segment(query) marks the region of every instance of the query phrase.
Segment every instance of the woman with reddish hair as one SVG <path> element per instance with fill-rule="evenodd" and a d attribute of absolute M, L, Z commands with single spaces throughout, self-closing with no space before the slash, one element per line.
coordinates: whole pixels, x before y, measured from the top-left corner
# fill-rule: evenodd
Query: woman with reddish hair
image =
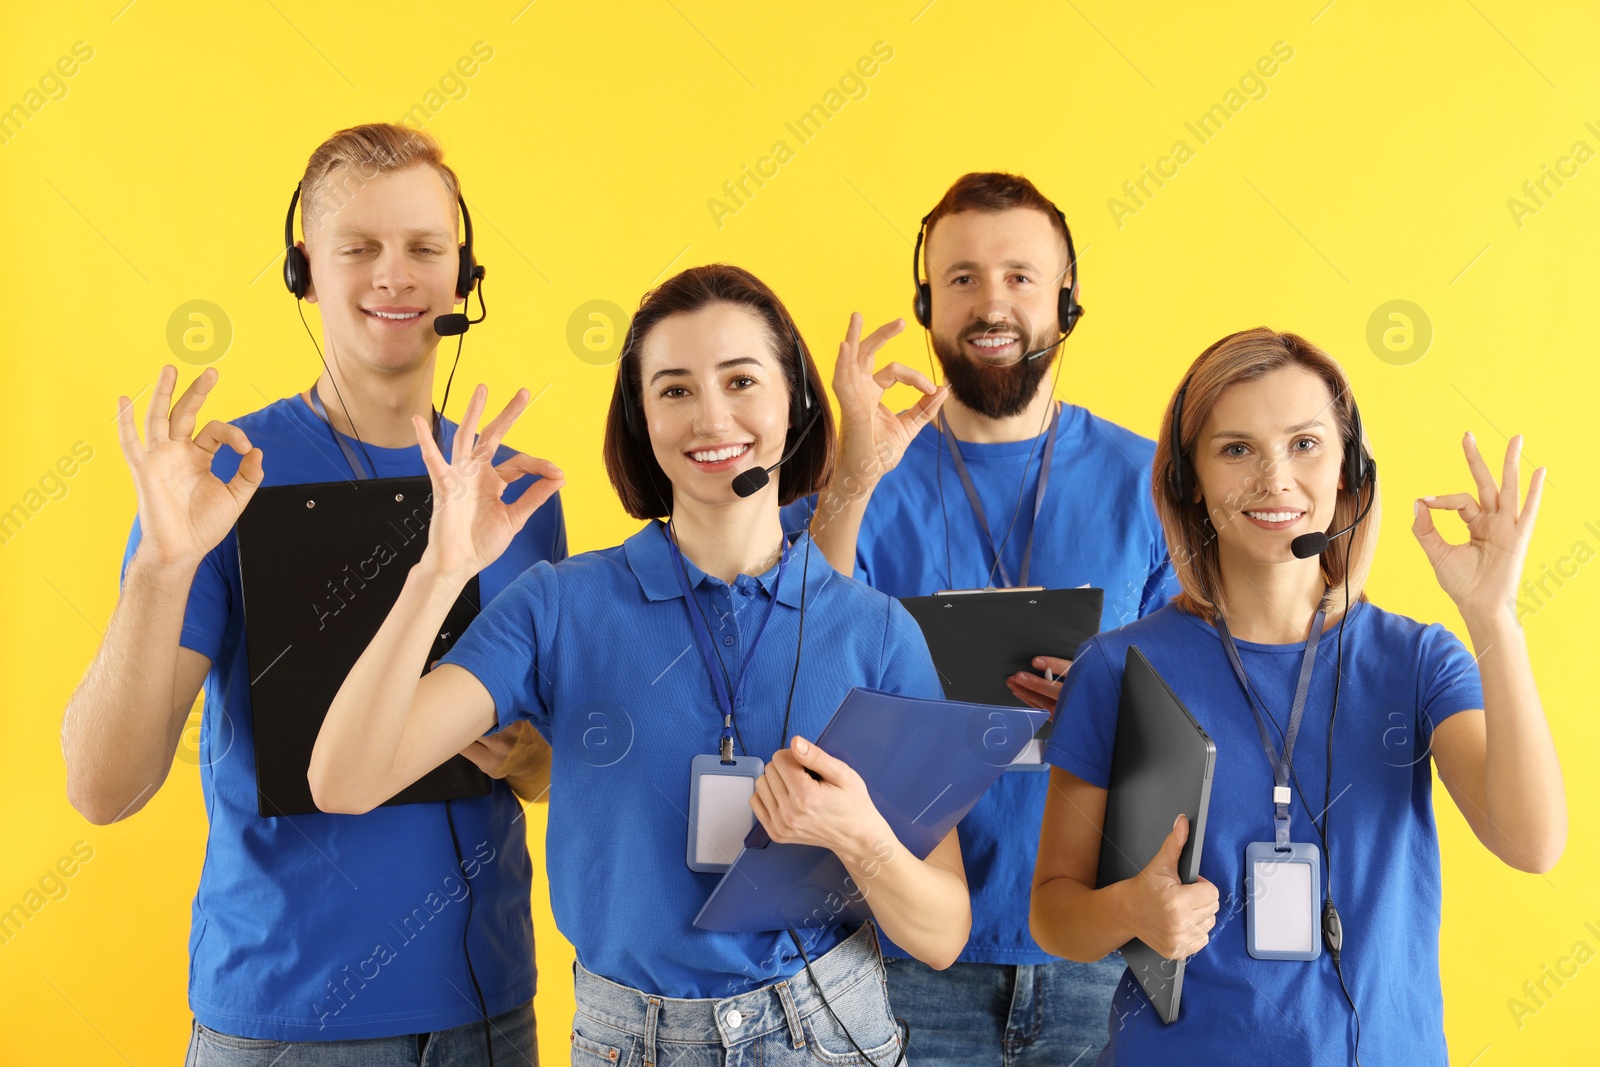
<path fill-rule="evenodd" d="M 1477 491 L 1415 499 L 1412 531 L 1465 623 L 1477 657 L 1447 630 L 1380 609 L 1363 594 L 1377 538 L 1376 468 L 1345 373 L 1329 355 L 1296 335 L 1260 328 L 1224 337 L 1197 358 L 1166 409 L 1151 485 L 1183 592 L 1161 611 L 1085 643 L 1067 676 L 1046 757 L 1054 766 L 1033 888 L 1031 927 L 1040 944 L 1071 959 L 1092 960 L 1136 937 L 1168 959 L 1188 958 L 1178 1018 L 1167 1026 L 1128 974 L 1114 996 L 1104 1063 L 1354 1062 L 1413 1065 L 1446 1063 L 1438 957 L 1441 881 L 1432 795 L 1433 766 L 1479 840 L 1510 867 L 1548 871 L 1565 847 L 1566 819 L 1560 768 L 1512 606 L 1545 478 L 1535 470 L 1524 502 L 1518 495 L 1521 437 L 1511 439 L 1498 484 L 1469 433 L 1462 444 Z M 1198 880 L 1183 885 L 1175 867 L 1190 828 L 1180 815 L 1162 848 L 1138 876 L 1098 888 L 1096 877 L 1125 656 L 1136 646 L 1215 741 L 1216 761 Z M 1452 545 L 1434 528 L 1432 510 L 1454 510 L 1465 522 L 1470 541 Z"/>

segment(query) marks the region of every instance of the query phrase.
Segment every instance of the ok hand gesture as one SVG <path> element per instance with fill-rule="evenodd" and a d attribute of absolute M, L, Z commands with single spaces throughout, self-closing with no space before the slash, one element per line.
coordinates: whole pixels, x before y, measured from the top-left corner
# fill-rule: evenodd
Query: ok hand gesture
<path fill-rule="evenodd" d="M 193 434 L 197 416 L 219 373 L 208 366 L 173 405 L 171 399 L 178 375 L 173 365 L 163 366 L 146 417 L 145 439 L 141 441 L 134 422 L 132 401 L 119 395 L 117 422 L 120 447 L 134 478 L 142 538 L 137 554 L 159 565 L 195 566 L 231 530 L 263 478 L 263 451 L 253 447 L 242 429 L 216 419 L 207 423 L 197 436 Z M 225 484 L 210 472 L 214 455 L 224 443 L 243 457 L 233 478 Z"/>
<path fill-rule="evenodd" d="M 874 479 L 895 467 L 912 439 L 932 419 L 949 395 L 949 386 L 936 388 L 926 375 L 896 362 L 874 371 L 876 353 L 886 342 L 904 330 L 903 318 L 881 326 L 862 340 L 863 316 L 853 312 L 845 340 L 841 343 L 832 385 L 841 411 L 840 470 Z M 911 408 L 896 414 L 881 402 L 885 393 L 896 382 L 911 385 L 925 395 Z"/>
<path fill-rule="evenodd" d="M 527 406 L 530 397 L 526 389 L 520 389 L 503 411 L 485 426 L 481 438 L 476 433 L 476 425 L 487 403 L 487 389 L 481 384 L 476 387 L 453 440 L 451 459 L 447 462 L 433 440 L 428 421 L 417 415 L 412 418 L 433 489 L 433 509 L 428 542 L 421 562 L 464 582 L 500 556 L 533 513 L 564 485 L 564 473 L 551 462 L 518 453 L 497 466 L 491 463 L 501 440 Z M 528 474 L 542 476 L 512 505 L 501 500 L 507 485 Z"/>
<path fill-rule="evenodd" d="M 1517 434 L 1507 445 L 1501 484 L 1497 486 L 1470 432 L 1463 439 L 1463 449 L 1478 491 L 1477 499 L 1468 493 L 1421 497 L 1416 504 L 1413 531 L 1435 571 L 1438 582 L 1455 603 L 1465 619 L 1488 619 L 1491 612 L 1502 610 L 1515 599 L 1544 484 L 1545 468 L 1537 468 L 1532 477 L 1526 500 L 1519 505 L 1519 477 L 1522 436 Z M 1433 509 L 1456 511 L 1467 526 L 1468 543 L 1449 544 L 1435 528 L 1431 515 Z"/>

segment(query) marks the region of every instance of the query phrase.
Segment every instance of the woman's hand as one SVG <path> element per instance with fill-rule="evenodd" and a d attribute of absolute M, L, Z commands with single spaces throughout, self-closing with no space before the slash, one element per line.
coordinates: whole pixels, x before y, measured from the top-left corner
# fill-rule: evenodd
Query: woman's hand
<path fill-rule="evenodd" d="M 453 440 L 451 461 L 447 463 L 433 440 L 427 420 L 414 415 L 413 423 L 433 488 L 433 509 L 428 541 L 421 564 L 465 581 L 500 556 L 532 514 L 564 485 L 564 473 L 551 462 L 518 453 L 496 467 L 491 463 L 501 440 L 527 406 L 530 394 L 521 388 L 503 411 L 476 437 L 476 424 L 486 405 L 487 388 L 477 385 Z M 509 506 L 500 500 L 508 484 L 528 474 L 542 476 Z"/>
<path fill-rule="evenodd" d="M 863 780 L 851 767 L 797 735 L 789 748 L 776 752 L 757 782 L 749 804 L 773 842 L 814 845 L 830 849 L 843 857 L 869 854 L 894 838 L 892 832 L 873 804 Z"/>
<path fill-rule="evenodd" d="M 1412 529 L 1433 567 L 1440 586 L 1456 604 L 1464 619 L 1487 619 L 1514 603 L 1544 484 L 1545 468 L 1537 468 L 1531 479 L 1526 501 L 1519 506 L 1520 434 L 1511 439 L 1505 455 L 1502 483 L 1497 486 L 1470 432 L 1463 439 L 1463 449 L 1478 491 L 1477 499 L 1468 493 L 1422 497 L 1414 507 L 1415 517 Z M 1455 510 L 1466 524 L 1470 541 L 1461 545 L 1449 544 L 1435 528 L 1430 510 Z"/>
<path fill-rule="evenodd" d="M 949 394 L 949 387 L 936 387 L 926 375 L 896 362 L 874 371 L 876 353 L 886 342 L 904 330 L 903 318 L 885 324 L 862 340 L 863 318 L 860 313 L 852 313 L 846 337 L 841 344 L 832 384 L 841 413 L 839 470 L 844 474 L 864 477 L 873 481 L 896 466 L 910 442 L 935 415 Z M 913 407 L 896 414 L 881 402 L 885 393 L 897 382 L 912 386 L 925 394 Z"/>
<path fill-rule="evenodd" d="M 1043 677 L 1022 671 L 1007 678 L 1006 684 L 1011 693 L 1030 707 L 1054 713 L 1062 687 L 1061 681 L 1072 661 L 1068 659 L 1043 656 L 1035 656 L 1031 662 L 1035 668 L 1047 672 Z"/>
<path fill-rule="evenodd" d="M 145 439 L 142 443 L 134 426 L 132 401 L 120 396 L 117 423 L 120 447 L 134 479 L 142 538 L 137 555 L 157 564 L 196 565 L 234 526 L 263 478 L 263 453 L 253 447 L 242 429 L 224 422 L 212 420 L 191 440 L 199 411 L 218 377 L 216 369 L 207 367 L 168 410 L 178 374 L 171 365 L 162 367 L 147 413 Z M 212 457 L 225 444 L 243 457 L 233 478 L 225 484 L 211 473 Z"/>
<path fill-rule="evenodd" d="M 1128 920 L 1139 939 L 1167 959 L 1180 959 L 1193 955 L 1207 944 L 1219 905 L 1219 894 L 1215 885 L 1201 876 L 1192 884 L 1183 884 L 1177 870 L 1177 863 L 1189 833 L 1188 820 L 1180 814 L 1175 820 L 1173 828 L 1157 853 L 1142 871 L 1129 881 Z"/>

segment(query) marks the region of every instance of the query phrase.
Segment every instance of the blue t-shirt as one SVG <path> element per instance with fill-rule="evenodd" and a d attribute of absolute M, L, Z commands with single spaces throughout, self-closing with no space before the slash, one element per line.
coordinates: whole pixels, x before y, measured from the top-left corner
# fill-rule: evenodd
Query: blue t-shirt
<path fill-rule="evenodd" d="M 1101 1063 L 1236 1063 L 1247 1048 L 1249 1060 L 1265 1063 L 1351 1062 L 1355 1028 L 1327 951 L 1314 961 L 1256 960 L 1247 954 L 1243 856 L 1249 842 L 1273 840 L 1272 773 L 1243 690 L 1213 626 L 1173 606 L 1085 644 L 1067 677 L 1045 758 L 1098 788 L 1108 788 L 1126 649 L 1137 646 L 1215 742 L 1216 763 L 1199 873 L 1217 886 L 1221 900 L 1209 943 L 1187 962 L 1179 1019 L 1165 1026 L 1126 971 L 1111 1005 L 1109 1044 Z M 1359 602 L 1346 623 L 1328 826 L 1334 895 L 1343 923 L 1342 969 L 1360 1014 L 1363 1064 L 1445 1064 L 1446 1052 L 1438 960 L 1441 889 L 1429 753 L 1433 731 L 1451 714 L 1484 706 L 1477 663 L 1452 632 Z M 1322 637 L 1292 761 L 1305 793 L 1292 804 L 1292 839 L 1322 845 L 1310 817 L 1322 811 L 1338 637 L 1336 627 Z M 1305 644 L 1266 645 L 1236 640 L 1246 672 L 1277 725 L 1281 745 Z"/>
<path fill-rule="evenodd" d="M 471 625 L 443 660 L 469 669 L 491 693 L 502 726 L 524 717 L 552 742 L 553 758 L 546 849 L 554 918 L 586 969 L 626 986 L 671 998 L 724 998 L 790 977 L 803 965 L 786 933 L 713 933 L 691 924 L 721 876 L 694 872 L 686 864 L 690 767 L 694 756 L 717 753 L 722 719 L 711 676 L 699 650 L 663 526 L 652 522 L 621 545 L 528 570 Z M 937 700 L 941 688 L 920 630 L 898 602 L 832 570 L 819 549 L 809 554 L 803 648 L 788 732 L 815 740 L 849 689 L 859 686 Z M 741 575 L 730 585 L 684 561 L 688 579 L 709 620 L 713 643 L 735 681 L 766 614 L 772 612 L 736 706 L 737 754 L 769 759 L 785 742 L 782 718 L 794 668 L 807 537 L 791 546 L 777 590 L 778 565 L 757 578 Z M 830 927 L 809 950 L 814 957 L 838 942 L 841 932 Z"/>
<path fill-rule="evenodd" d="M 1178 591 L 1149 487 L 1154 443 L 1072 404 L 1062 404 L 1050 477 L 1034 543 L 1027 584 L 1057 589 L 1088 585 L 1105 590 L 1101 629 L 1115 628 L 1156 610 Z M 898 466 L 881 479 L 867 508 L 857 545 L 856 578 L 897 598 L 929 595 L 941 589 L 974 588 L 1002 582 L 991 550 L 935 425 L 929 425 L 913 440 Z M 996 964 L 1042 964 L 1057 960 L 1037 946 L 1029 931 L 1031 885 L 1049 780 L 1044 771 L 1013 771 L 1002 775 L 960 824 L 960 838 L 972 902 L 973 927 L 960 961 Z M 1023 550 L 1034 527 L 1033 506 L 1045 448 L 1041 439 L 959 446 L 997 542 L 1016 513 L 1015 528 L 1004 544 L 1004 563 L 1013 581 L 1019 579 Z M 807 525 L 805 504 L 800 501 L 784 510 L 786 529 Z M 885 940 L 884 953 L 904 956 L 904 951 Z M 1031 655 L 1052 655 L 1050 648 L 1025 649 Z"/>
<path fill-rule="evenodd" d="M 311 814 L 265 818 L 258 813 L 253 724 L 237 536 L 231 531 L 199 565 L 188 600 L 179 644 L 209 657 L 199 746 L 201 784 L 209 825 L 206 853 L 191 915 L 189 1004 L 200 1024 L 227 1034 L 270 1040 L 326 1041 L 398 1035 L 447 1029 L 479 1018 L 476 1002 L 463 949 L 468 887 L 472 895 L 469 954 L 491 1016 L 531 999 L 535 985 L 530 899 L 531 867 L 519 802 L 508 786 L 498 781 L 488 796 L 451 801 L 465 872 L 458 868 L 443 802 L 382 807 L 362 816 Z M 348 480 L 351 470 L 325 423 L 296 395 L 232 421 L 263 451 L 264 486 Z M 566 557 L 565 527 L 558 497 L 538 510 L 499 560 L 481 574 L 480 593 L 487 601 L 535 562 Z M 378 477 L 425 475 L 419 449 L 368 446 Z M 212 460 L 212 472 L 226 482 L 237 472 L 240 456 L 223 446 Z M 137 519 L 124 554 L 123 574 L 142 536 Z M 448 458 L 456 424 L 444 419 L 444 454 Z M 516 500 L 533 479 L 508 486 L 504 500 Z M 497 464 L 515 453 L 502 446 Z"/>

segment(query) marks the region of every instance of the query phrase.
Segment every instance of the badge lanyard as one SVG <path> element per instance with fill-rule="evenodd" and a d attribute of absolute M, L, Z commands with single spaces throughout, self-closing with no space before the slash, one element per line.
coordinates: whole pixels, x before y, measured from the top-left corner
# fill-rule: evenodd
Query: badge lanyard
<path fill-rule="evenodd" d="M 1246 894 L 1248 905 L 1247 950 L 1253 958 L 1272 960 L 1312 960 L 1320 956 L 1321 940 L 1317 935 L 1321 901 L 1320 854 L 1314 844 L 1291 842 L 1292 754 L 1302 720 L 1326 612 L 1319 610 L 1314 615 L 1302 659 L 1281 756 L 1275 748 L 1263 714 L 1265 708 L 1252 687 L 1237 648 L 1223 618 L 1217 617 L 1216 628 L 1232 667 L 1244 691 L 1273 773 L 1274 841 L 1248 843 L 1245 856 Z"/>
<path fill-rule="evenodd" d="M 1017 583 L 1012 583 L 1008 570 L 1001 557 L 1002 546 L 996 545 L 983 507 L 960 451 L 957 440 L 949 428 L 942 411 L 939 415 L 939 429 L 948 441 L 954 464 L 974 514 L 990 546 L 1004 587 L 1027 586 L 1033 545 L 1039 517 L 1047 492 L 1061 407 L 1057 404 L 1049 424 L 1033 509 L 1033 523 L 1023 552 L 1020 572 Z"/>
<path fill-rule="evenodd" d="M 328 417 L 315 382 L 309 390 L 313 407 L 316 413 L 328 427 L 337 445 L 346 458 L 356 480 L 365 480 L 370 477 L 346 438 L 334 429 Z M 439 415 L 436 410 L 431 413 L 435 440 L 442 454 L 443 450 L 441 426 Z M 376 475 L 375 462 L 373 475 Z"/>
<path fill-rule="evenodd" d="M 775 610 L 789 551 L 786 542 L 781 551 L 777 574 L 767 611 L 755 633 L 740 668 L 737 683 L 731 680 L 721 656 L 716 650 L 706 621 L 694 602 L 685 604 L 698 648 L 712 682 L 713 689 L 724 716 L 719 748 L 722 762 L 732 762 L 735 733 L 733 725 L 736 706 L 740 701 L 750 665 Z M 661 526 L 674 562 L 674 573 L 678 578 L 687 602 L 694 597 L 680 550 L 666 528 Z"/>
<path fill-rule="evenodd" d="M 788 554 L 788 544 L 783 544 L 769 606 L 750 643 L 736 681 L 729 677 L 725 663 L 715 647 L 706 617 L 694 597 L 681 551 L 666 528 L 662 527 L 684 595 L 691 628 L 721 709 L 723 722 L 718 755 L 700 754 L 691 759 L 688 802 L 689 810 L 686 861 L 691 870 L 714 875 L 727 871 L 755 821 L 750 801 L 756 783 L 764 771 L 764 761 L 752 755 L 734 756 L 734 715 L 758 647 L 775 610 Z"/>

